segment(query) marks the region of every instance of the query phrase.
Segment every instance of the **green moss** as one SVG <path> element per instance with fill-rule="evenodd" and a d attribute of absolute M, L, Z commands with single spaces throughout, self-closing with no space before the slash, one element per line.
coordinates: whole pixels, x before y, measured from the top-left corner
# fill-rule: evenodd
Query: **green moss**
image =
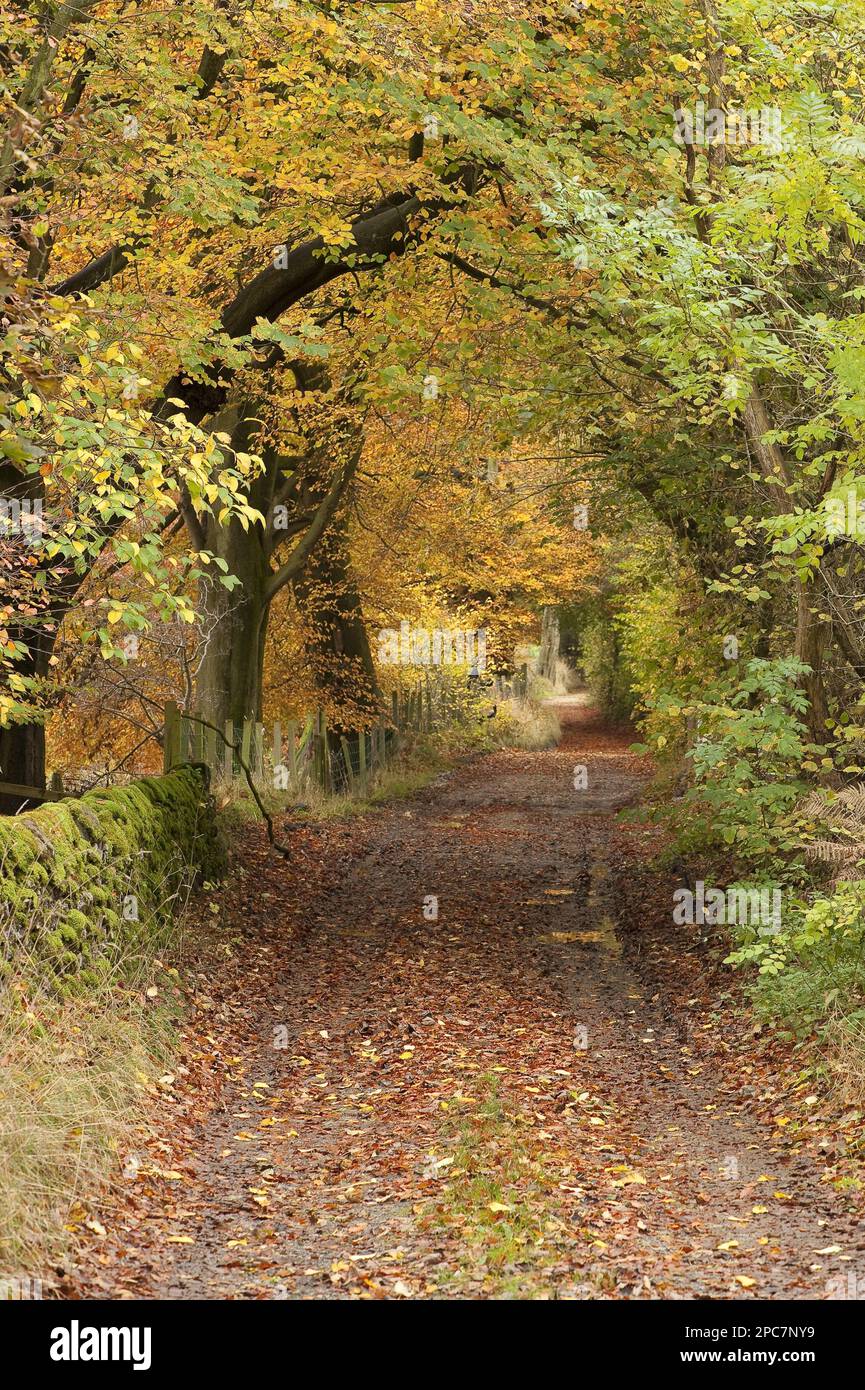
<path fill-rule="evenodd" d="M 3 936 L 32 965 L 44 965 L 65 987 L 76 974 L 81 983 L 92 977 L 93 966 L 120 959 L 168 930 L 176 901 L 195 881 L 219 879 L 224 871 L 224 848 L 218 834 L 205 769 L 191 764 L 160 778 L 145 778 L 124 787 L 101 789 L 77 799 L 51 803 L 23 816 L 0 818 L 0 924 Z"/>

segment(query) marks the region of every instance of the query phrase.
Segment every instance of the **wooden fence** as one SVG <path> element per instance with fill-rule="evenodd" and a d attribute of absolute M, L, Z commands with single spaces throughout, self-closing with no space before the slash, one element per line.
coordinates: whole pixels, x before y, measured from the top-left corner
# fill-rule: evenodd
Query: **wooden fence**
<path fill-rule="evenodd" d="M 22 808 L 26 808 L 28 803 L 41 804 L 48 801 L 60 800 L 75 793 L 64 790 L 63 780 L 60 772 L 54 772 L 46 788 L 41 788 L 29 785 L 6 782 L 0 782 L 0 798 L 20 801 Z"/>
<path fill-rule="evenodd" d="M 223 730 L 212 726 L 193 712 L 182 712 L 173 701 L 165 707 L 164 771 L 186 761 L 206 763 L 214 780 L 233 781 L 246 779 L 246 768 L 258 784 L 271 777 L 275 788 L 297 793 L 310 784 L 331 792 L 360 788 L 397 753 L 407 732 L 423 733 L 451 724 L 461 711 L 457 695 L 444 683 L 437 683 L 428 677 L 391 694 L 389 717 L 382 714 L 376 724 L 361 731 L 330 733 L 323 709 L 301 721 L 276 722 L 270 730 L 249 718 L 238 724 L 228 720 Z M 498 676 L 483 687 L 493 699 L 526 698 L 529 673 L 524 665 L 509 682 Z"/>
<path fill-rule="evenodd" d="M 249 719 L 236 726 L 229 720 L 222 731 L 209 726 L 193 713 L 182 712 L 174 701 L 166 704 L 163 749 L 163 771 L 188 761 L 205 762 L 215 779 L 234 781 L 245 778 L 244 765 L 259 782 L 272 775 L 276 787 L 297 792 L 310 783 L 332 791 L 362 786 L 395 755 L 406 732 L 428 732 L 453 722 L 456 712 L 456 699 L 445 683 L 437 683 L 427 678 L 392 694 L 389 718 L 381 717 L 374 727 L 329 738 L 324 711 L 319 710 L 302 722 L 275 723 L 271 731 Z M 62 776 L 54 771 L 46 789 L 0 781 L 0 797 L 25 807 L 80 794 L 80 789 L 64 788 Z M 528 670 L 524 665 L 510 679 L 498 675 L 483 685 L 495 700 L 527 698 Z"/>
<path fill-rule="evenodd" d="M 269 730 L 251 719 L 236 723 L 229 720 L 221 731 L 193 712 L 182 712 L 174 702 L 166 704 L 163 764 L 165 772 L 185 761 L 206 763 L 214 779 L 229 781 L 245 780 L 247 771 L 258 783 L 272 776 L 274 788 L 297 792 L 310 783 L 330 792 L 362 785 L 394 756 L 406 731 L 430 731 L 436 726 L 431 690 L 421 683 L 401 695 L 393 691 L 389 720 L 382 715 L 376 724 L 364 730 L 334 734 L 328 728 L 324 710 L 318 710 L 303 721 L 276 722 Z"/>

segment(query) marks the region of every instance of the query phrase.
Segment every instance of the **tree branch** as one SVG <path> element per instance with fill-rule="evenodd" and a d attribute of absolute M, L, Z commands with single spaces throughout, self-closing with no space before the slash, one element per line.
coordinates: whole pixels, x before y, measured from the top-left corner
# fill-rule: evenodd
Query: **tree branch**
<path fill-rule="evenodd" d="M 362 450 L 362 441 L 360 441 L 333 481 L 328 492 L 318 507 L 311 524 L 300 542 L 295 546 L 286 560 L 264 585 L 264 599 L 269 604 L 281 589 L 301 572 L 314 548 L 332 519 L 355 472 Z"/>

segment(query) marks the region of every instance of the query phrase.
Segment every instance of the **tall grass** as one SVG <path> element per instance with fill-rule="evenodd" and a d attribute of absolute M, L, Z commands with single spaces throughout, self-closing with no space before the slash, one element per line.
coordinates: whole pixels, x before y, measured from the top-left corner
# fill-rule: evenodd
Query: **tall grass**
<path fill-rule="evenodd" d="M 9 1290 L 40 1276 L 50 1258 L 62 1252 L 87 1214 L 86 1204 L 106 1182 L 119 1177 L 122 1151 L 142 1111 L 143 1092 L 164 1069 L 173 1046 L 178 1008 L 174 1000 L 173 980 L 155 954 L 167 936 L 165 925 L 142 919 L 134 938 L 118 950 L 106 939 L 104 956 L 88 961 L 87 988 L 75 988 L 75 980 L 59 982 L 43 950 L 40 921 L 25 940 L 0 921 L 0 939 L 5 945 L 4 973 L 0 981 L 0 1289 Z M 175 909 L 184 907 L 185 895 L 176 899 Z"/>

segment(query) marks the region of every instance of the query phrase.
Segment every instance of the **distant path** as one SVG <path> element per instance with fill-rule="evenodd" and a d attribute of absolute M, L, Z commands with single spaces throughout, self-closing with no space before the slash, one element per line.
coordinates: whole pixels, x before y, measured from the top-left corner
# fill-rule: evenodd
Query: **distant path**
<path fill-rule="evenodd" d="M 295 867 L 268 859 L 252 831 L 250 870 L 229 888 L 229 920 L 239 938 L 233 953 L 200 987 L 200 1006 L 162 1107 L 138 1177 L 100 1214 L 108 1235 L 90 1243 L 68 1292 L 85 1297 L 209 1298 L 474 1296 L 823 1298 L 830 1279 L 864 1267 L 863 1244 L 843 1198 L 821 1182 L 816 1164 L 789 1151 L 784 1132 L 754 1108 L 757 1085 L 726 1037 L 691 1008 L 686 1025 L 627 962 L 639 958 L 640 906 L 631 898 L 643 842 L 640 830 L 616 825 L 614 811 L 638 793 L 644 772 L 624 733 L 608 730 L 578 695 L 557 703 L 565 738 L 554 751 L 501 753 L 478 760 L 412 799 L 359 821 L 299 832 Z M 198 1116 L 215 1073 L 226 1075 L 222 1107 Z M 423 919 L 426 896 L 439 899 L 438 922 Z M 588 765 L 588 788 L 574 789 L 577 763 Z"/>

